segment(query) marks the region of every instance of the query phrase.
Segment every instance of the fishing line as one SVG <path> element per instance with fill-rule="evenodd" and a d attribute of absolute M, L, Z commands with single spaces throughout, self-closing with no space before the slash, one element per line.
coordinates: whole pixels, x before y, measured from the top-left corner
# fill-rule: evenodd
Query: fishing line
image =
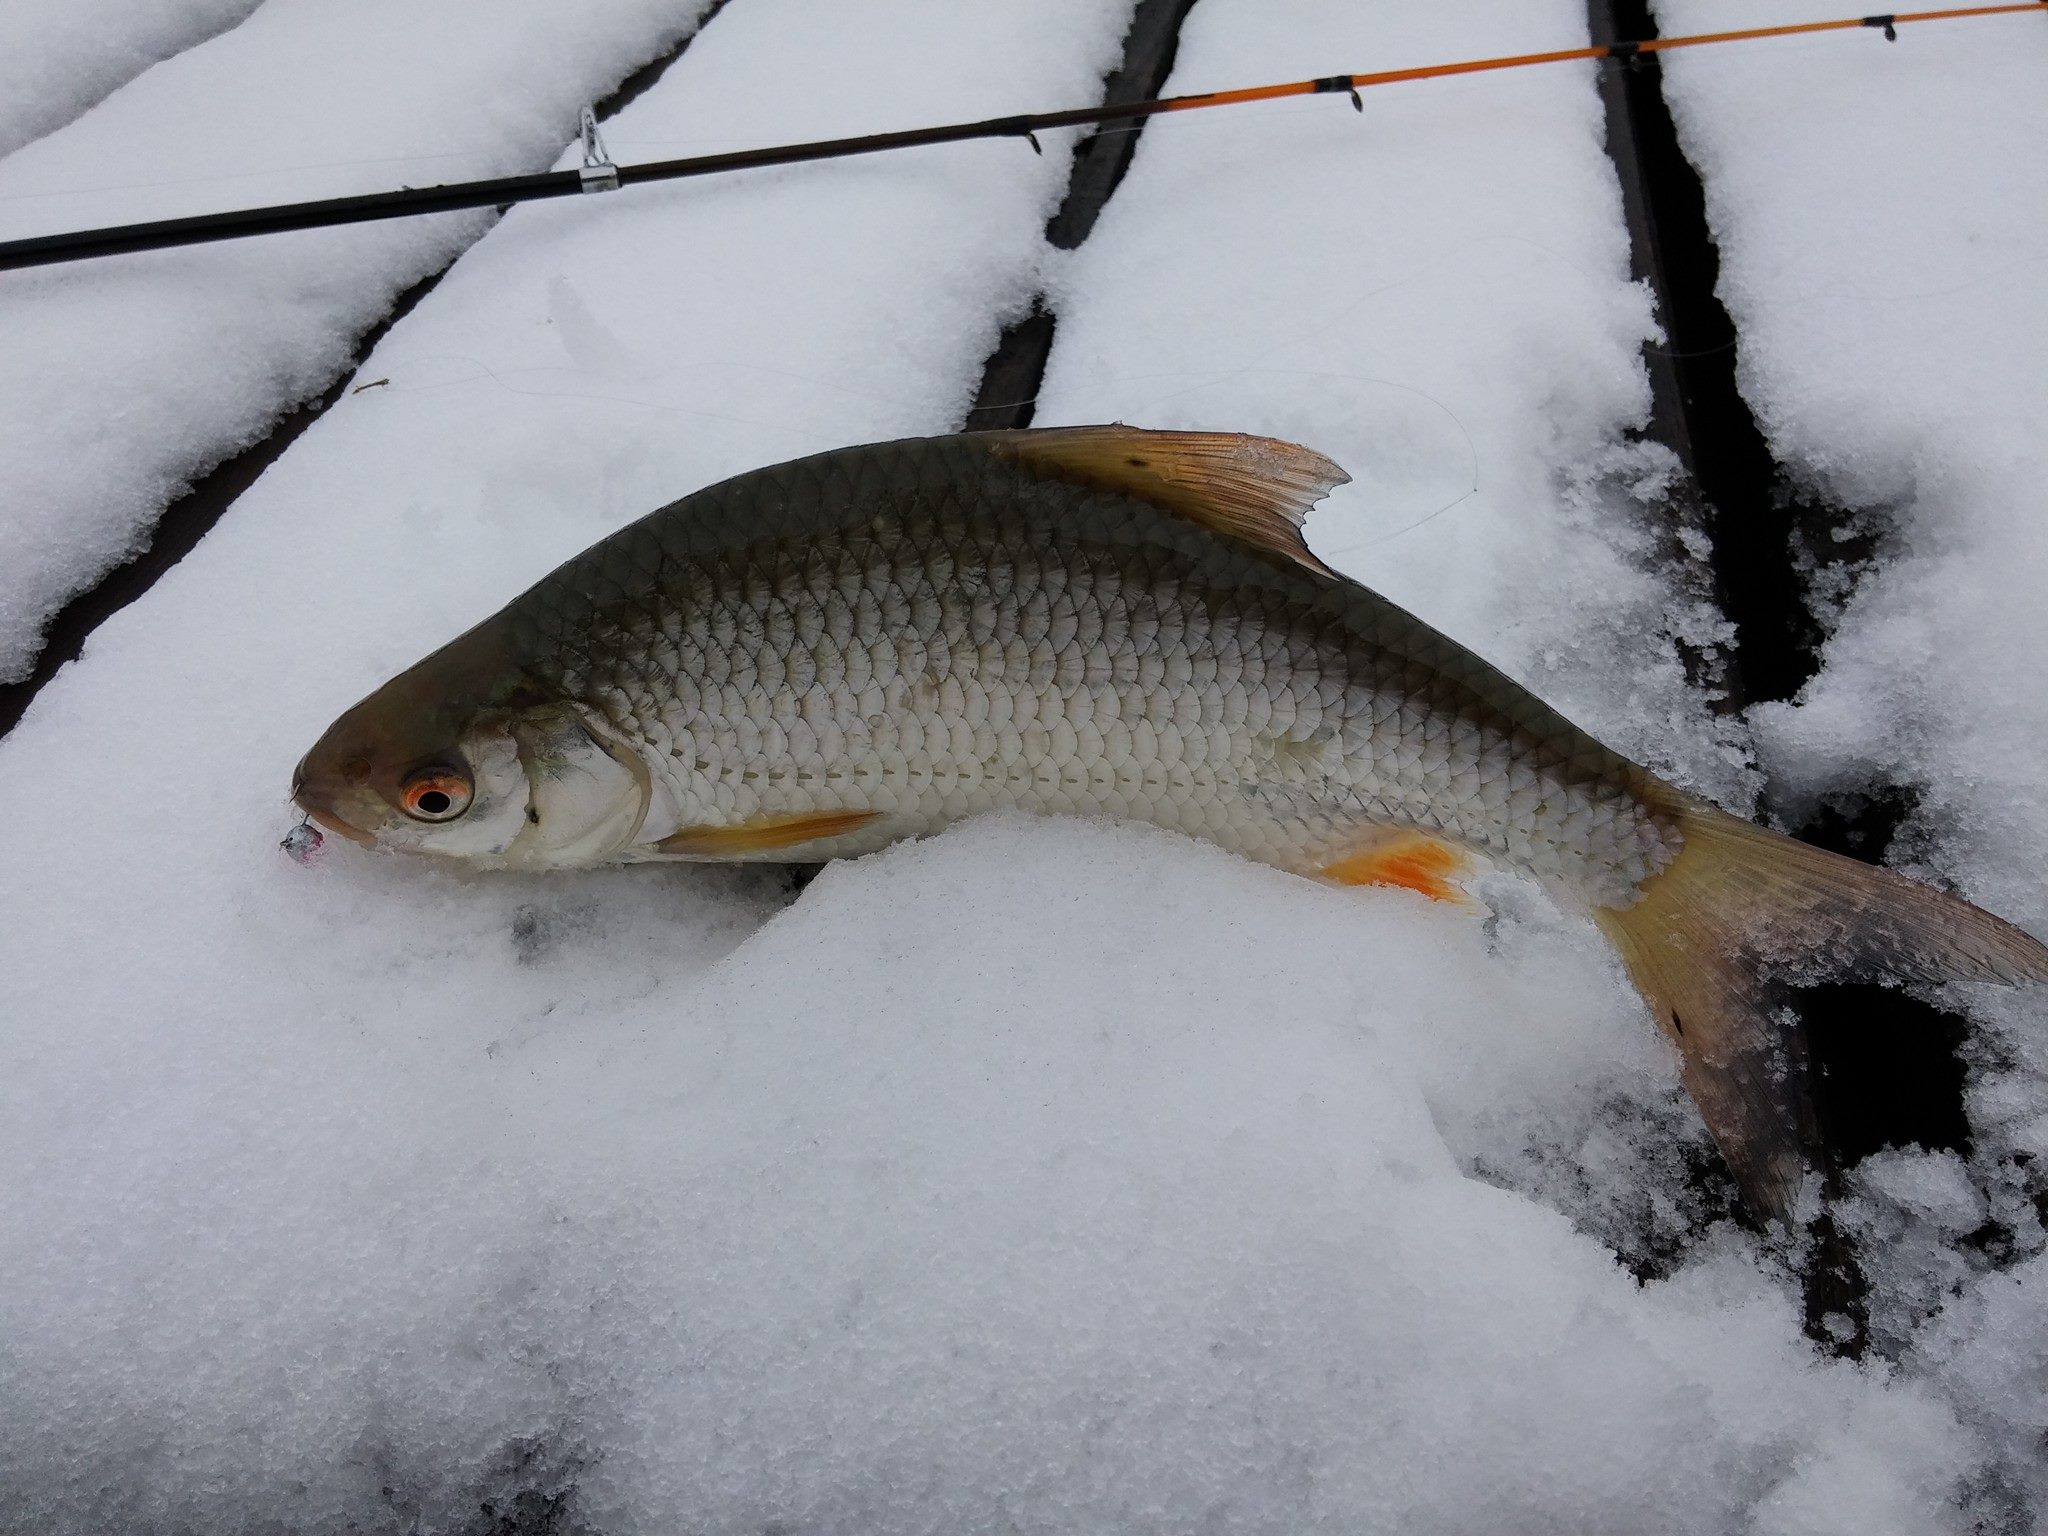
<path fill-rule="evenodd" d="M 1892 41 L 1908 25 L 2026 13 L 2048 14 L 2048 0 L 1854 17 L 1584 47 L 1302 80 L 1114 105 L 1087 107 L 626 165 L 614 164 L 587 130 L 581 168 L 279 205 L 33 237 L 0 243 L 0 270 L 275 233 L 620 190 L 628 186 L 972 140 L 1021 137 L 1042 153 L 1038 133 L 1239 104 L 1327 94 L 1346 95 L 1362 113 L 1361 91 L 1379 86 L 1575 61 L 1625 61 L 1678 49 L 1871 28 Z"/>
<path fill-rule="evenodd" d="M 788 419 L 769 421 L 683 405 L 591 390 L 557 390 L 527 387 L 510 382 L 510 378 L 533 373 L 590 374 L 594 371 L 571 364 L 525 366 L 502 373 L 472 355 L 454 353 L 430 353 L 393 363 L 394 376 L 380 381 L 391 396 L 436 392 L 487 381 L 508 394 L 535 399 L 582 400 L 604 405 L 629 406 L 653 412 L 756 428 L 787 436 L 798 435 Z M 401 382 L 394 373 L 402 362 L 451 361 L 465 363 L 479 371 L 471 374 L 425 382 Z"/>
<path fill-rule="evenodd" d="M 828 424 L 822 415 L 813 415 L 798 423 L 786 406 L 774 421 L 604 391 L 529 387 L 511 381 L 525 374 L 595 374 L 573 364 L 528 366 L 501 371 L 466 353 L 433 352 L 391 360 L 389 376 L 376 381 L 393 395 L 434 392 L 487 383 L 510 394 L 527 398 L 585 401 L 598 405 L 634 407 L 654 414 L 739 425 L 791 441 L 801 452 L 819 436 L 815 428 Z M 1330 550 L 1330 559 L 1389 543 L 1472 499 L 1480 493 L 1480 458 L 1474 437 L 1461 416 L 1445 402 L 1422 388 L 1390 379 L 1342 371 L 1245 366 L 1204 370 L 1186 369 L 1099 377 L 1074 387 L 1075 394 L 1169 381 L 1184 385 L 1136 402 L 1142 409 L 1251 376 L 1336 381 L 1372 386 L 1415 396 L 1434 408 L 1456 428 L 1463 441 L 1470 484 L 1455 497 L 1403 526 Z M 932 403 L 810 374 L 747 363 L 728 364 L 694 359 L 687 371 L 697 374 L 726 370 L 760 373 L 790 379 L 854 399 L 883 401 L 921 418 Z M 405 382 L 398 373 L 405 365 L 457 361 L 477 372 L 423 382 Z M 1028 402 L 1036 406 L 1043 393 L 1032 396 Z"/>
<path fill-rule="evenodd" d="M 1816 284 L 1791 293 L 1798 304 L 1820 307 L 1912 304 L 1951 297 L 2048 261 L 2048 251 L 2041 251 L 2019 257 L 1945 287 L 1921 289 L 1869 289 L 1838 277 L 1825 284 Z"/>
<path fill-rule="evenodd" d="M 1357 294 L 1341 308 L 1319 314 L 1304 328 L 1266 343 L 1241 363 L 1216 368 L 1185 370 L 1185 374 L 1219 379 L 1256 371 L 1294 372 L 1303 377 L 1337 377 L 1382 384 L 1421 395 L 1443 410 L 1464 430 L 1464 424 L 1441 402 L 1414 386 L 1362 375 L 1305 370 L 1259 369 L 1257 365 L 1292 347 L 1301 346 L 1320 352 L 1328 341 L 1332 329 L 1372 301 L 1414 283 L 1441 280 L 1452 258 L 1487 244 L 1504 243 L 1529 246 L 1583 278 L 1593 287 L 1605 287 L 1606 277 L 1564 257 L 1544 243 L 1513 232 L 1478 235 L 1413 253 L 1422 259 L 1404 274 Z M 1160 374 L 1128 375 L 1089 381 L 1085 388 L 1100 383 L 1134 383 L 1181 377 L 1184 373 L 1170 372 Z M 983 402 L 988 409 L 1011 410 L 1038 405 L 1043 391 L 1028 397 Z M 1041 303 L 1048 295 L 1042 290 L 1036 297 Z M 745 364 L 720 364 L 715 366 L 751 367 Z"/>

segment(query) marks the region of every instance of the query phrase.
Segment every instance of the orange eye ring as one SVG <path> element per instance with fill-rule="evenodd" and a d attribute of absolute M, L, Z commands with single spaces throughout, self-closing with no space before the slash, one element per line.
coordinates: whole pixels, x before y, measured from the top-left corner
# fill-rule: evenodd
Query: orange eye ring
<path fill-rule="evenodd" d="M 432 768 L 418 771 L 406 780 L 401 789 L 400 801 L 406 814 L 416 820 L 430 823 L 447 822 L 460 816 L 469 808 L 473 789 L 468 778 L 460 772 L 446 768 Z"/>

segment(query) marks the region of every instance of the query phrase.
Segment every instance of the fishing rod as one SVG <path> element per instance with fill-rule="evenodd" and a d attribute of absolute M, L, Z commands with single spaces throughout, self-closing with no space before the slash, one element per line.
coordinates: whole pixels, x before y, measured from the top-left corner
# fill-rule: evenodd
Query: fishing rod
<path fill-rule="evenodd" d="M 967 122 L 627 165 L 612 163 L 588 107 L 581 116 L 583 163 L 579 168 L 293 203 L 0 241 L 0 271 L 288 231 L 341 225 L 619 190 L 628 186 L 972 140 L 1022 137 L 1038 150 L 1037 133 L 1060 128 L 1141 120 L 1168 113 L 1327 93 L 1346 94 L 1362 112 L 1361 91 L 1377 86 L 1573 61 L 1626 61 L 1675 49 L 1857 29 L 1877 29 L 1890 41 L 1902 26 L 2048 10 L 2048 0 L 1842 18 L 1445 63 Z"/>

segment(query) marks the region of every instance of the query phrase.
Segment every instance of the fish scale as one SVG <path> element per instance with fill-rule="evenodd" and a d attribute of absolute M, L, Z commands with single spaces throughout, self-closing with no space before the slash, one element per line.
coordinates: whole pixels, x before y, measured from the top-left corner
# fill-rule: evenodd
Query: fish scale
<path fill-rule="evenodd" d="M 1630 765 L 1581 735 L 1560 742 L 1547 708 L 1377 595 L 1215 535 L 1127 493 L 1048 482 L 964 438 L 822 456 L 707 492 L 620 532 L 519 600 L 510 611 L 525 670 L 599 714 L 611 738 L 643 756 L 678 826 L 729 826 L 759 818 L 848 809 L 881 813 L 876 824 L 833 845 L 848 853 L 1001 807 L 1143 819 L 1291 869 L 1314 871 L 1380 831 L 1405 828 L 1441 834 L 1590 900 L 1621 901 L 1669 858 L 1669 830 L 1628 792 Z M 1341 744 L 1335 753 L 1288 750 L 1315 739 Z"/>

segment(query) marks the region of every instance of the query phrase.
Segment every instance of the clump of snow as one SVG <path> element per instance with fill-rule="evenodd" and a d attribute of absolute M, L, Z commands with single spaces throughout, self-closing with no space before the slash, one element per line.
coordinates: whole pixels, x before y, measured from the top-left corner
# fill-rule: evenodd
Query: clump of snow
<path fill-rule="evenodd" d="M 507 0 L 483 10 L 402 0 L 271 0 L 246 22 L 136 79 L 86 116 L 0 162 L 0 238 L 544 169 L 575 131 L 578 110 L 688 31 L 709 0 L 598 0 L 567 9 L 555 0 Z M 48 618 L 69 597 L 146 544 L 162 507 L 212 465 L 259 438 L 282 412 L 323 390 L 347 364 L 360 337 L 410 284 L 440 268 L 490 223 L 485 211 L 286 235 L 0 274 L 0 399 L 0 478 L 9 488 L 8 516 L 0 522 L 0 682 L 28 674 Z"/>
<path fill-rule="evenodd" d="M 1872 568 L 1821 589 L 1838 607 L 1820 672 L 1796 702 L 1754 712 L 1767 765 L 1790 799 L 1903 785 L 1914 807 L 1890 857 L 2041 933 L 2048 933 L 2048 776 L 2042 769 L 2048 702 L 2039 680 L 2048 667 L 2048 544 L 2040 489 L 2048 480 L 2048 304 L 2039 268 L 2048 233 L 2048 29 L 2039 15 L 1902 26 L 1893 45 L 1873 31 L 1667 55 L 1665 84 L 1688 154 L 1701 169 L 1721 261 L 1720 294 L 1740 328 L 1739 382 L 1775 452 L 1792 473 L 1882 532 Z M 2002 1448 L 1996 1471 L 1974 1492 L 1993 1528 L 2026 1529 L 2048 1503 L 2048 1453 L 2039 1405 L 2048 1371 L 2048 1304 L 2040 1284 L 2041 1210 L 2048 1209 L 2048 1031 L 2039 992 L 1963 998 L 1972 1021 L 1969 1160 L 1899 1151 L 1865 1165 L 1848 1215 L 1862 1236 L 1874 1340 L 1921 1369 L 1934 1363 L 1959 1412 Z M 1658 0 L 1665 33 L 1777 23 L 1836 14 L 1826 5 Z"/>
<path fill-rule="evenodd" d="M 1983 1229 L 1988 1217 L 1987 1201 L 1971 1181 L 1963 1159 L 1952 1153 L 1929 1153 L 1894 1148 L 1866 1159 L 1852 1171 L 1850 1196 L 1835 1209 L 1836 1222 L 1855 1239 L 1865 1277 L 1870 1284 L 1868 1329 L 1871 1345 L 1887 1358 L 1897 1358 L 1911 1343 L 1915 1330 L 1927 1321 L 1985 1265 L 1983 1254 L 1970 1251 L 1968 1240 Z"/>
<path fill-rule="evenodd" d="M 1311 517 L 1307 535 L 1319 553 L 1526 681 L 1613 745 L 1741 808 L 1751 793 L 1740 745 L 1722 739 L 1680 663 L 1677 642 L 1711 642 L 1722 629 L 1683 567 L 1667 558 L 1669 454 L 1624 441 L 1650 411 L 1641 347 L 1655 331 L 1648 291 L 1630 280 L 1629 249 L 1592 64 L 1369 89 L 1357 114 L 1342 94 L 1161 119 L 1147 127 L 1129 173 L 1087 244 L 1047 263 L 1058 329 L 1037 420 L 1044 424 L 1117 418 L 1148 426 L 1259 431 L 1299 439 L 1336 459 L 1354 478 Z M 1336 8 L 1304 0 L 1202 0 L 1183 27 L 1168 93 L 1584 45 L 1585 8 L 1571 0 Z"/>
<path fill-rule="evenodd" d="M 1960 1291 L 1919 1335 L 1910 1363 L 1944 1388 L 1958 1417 L 1992 1455 L 1997 1474 L 1972 1488 L 1986 1529 L 2036 1531 L 2048 1504 L 2048 1460 L 2041 1451 L 2048 1438 L 2048 1391 L 2043 1391 L 2044 1365 L 2048 1358 L 2048 1253 L 2038 1252 L 2005 1270 L 1988 1273 Z"/>
<path fill-rule="evenodd" d="M 26 1 L 0 9 L 0 157 L 58 126 L 152 65 L 244 19 L 261 0 L 72 0 L 40 5 Z"/>

